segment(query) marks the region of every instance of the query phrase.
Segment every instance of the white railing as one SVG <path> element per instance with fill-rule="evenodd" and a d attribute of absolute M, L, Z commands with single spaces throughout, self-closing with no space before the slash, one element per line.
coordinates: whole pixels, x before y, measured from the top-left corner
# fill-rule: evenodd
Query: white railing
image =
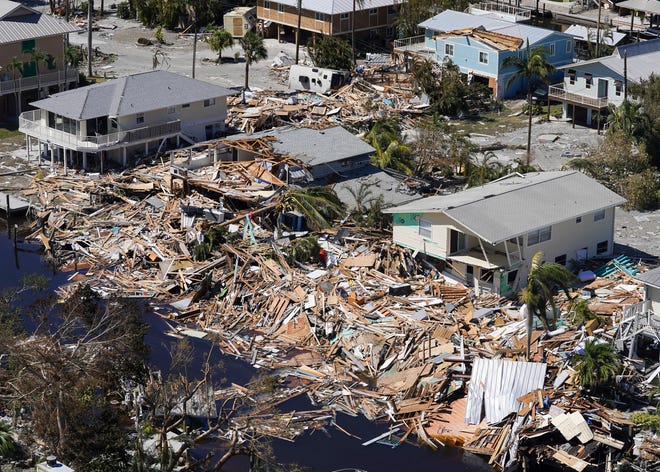
<path fill-rule="evenodd" d="M 426 38 L 425 35 L 420 35 L 401 39 L 396 39 L 394 42 L 394 49 L 407 50 L 417 50 L 426 48 L 425 43 Z"/>
<path fill-rule="evenodd" d="M 39 87 L 51 87 L 49 86 L 64 84 L 68 82 L 78 81 L 79 70 L 75 68 L 68 68 L 67 71 L 61 70 L 49 73 L 43 73 L 38 76 L 24 77 L 19 77 L 15 79 L 4 80 L 0 80 L 0 96 L 21 91 L 33 90 Z"/>
<path fill-rule="evenodd" d="M 514 5 L 510 5 L 501 3 L 483 2 L 477 5 L 473 5 L 469 8 L 485 11 L 496 12 L 514 17 L 517 21 L 524 20 L 529 20 L 531 17 L 531 10 L 529 9 L 521 8 Z"/>
<path fill-rule="evenodd" d="M 44 141 L 49 141 L 56 145 L 74 149 L 80 151 L 95 151 L 153 140 L 175 135 L 181 131 L 181 121 L 177 120 L 149 126 L 102 135 L 90 136 L 81 136 L 52 128 L 44 125 L 41 119 L 41 109 L 22 113 L 19 118 L 19 131 Z"/>
<path fill-rule="evenodd" d="M 567 101 L 579 105 L 581 105 L 596 109 L 606 108 L 608 104 L 608 98 L 598 98 L 586 96 L 566 91 L 563 83 L 549 86 L 549 98 L 561 101 Z"/>

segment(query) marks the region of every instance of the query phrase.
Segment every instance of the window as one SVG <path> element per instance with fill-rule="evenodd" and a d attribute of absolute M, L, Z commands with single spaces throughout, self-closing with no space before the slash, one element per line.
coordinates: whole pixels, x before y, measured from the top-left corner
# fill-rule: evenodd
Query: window
<path fill-rule="evenodd" d="M 214 106 L 216 102 L 214 97 L 210 99 L 208 99 L 204 100 L 204 107 Z"/>
<path fill-rule="evenodd" d="M 528 241 L 528 246 L 532 246 L 551 239 L 551 226 L 547 226 L 549 227 L 542 228 L 538 230 L 528 233 L 527 237 Z"/>
<path fill-rule="evenodd" d="M 21 52 L 26 53 L 34 50 L 36 45 L 35 39 L 29 39 L 31 40 L 26 40 L 22 41 L 22 45 Z"/>
<path fill-rule="evenodd" d="M 167 114 L 171 114 L 175 113 L 176 108 L 174 107 L 176 106 L 169 106 L 167 109 Z"/>
<path fill-rule="evenodd" d="M 450 254 L 465 250 L 466 248 L 466 236 L 464 233 L 454 230 L 450 230 Z"/>
<path fill-rule="evenodd" d="M 488 53 L 486 52 L 480 51 L 479 54 L 479 63 L 486 64 L 488 64 Z"/>
<path fill-rule="evenodd" d="M 349 18 L 349 13 L 341 13 L 340 16 L 340 20 L 348 20 Z"/>
<path fill-rule="evenodd" d="M 594 214 L 594 222 L 599 221 L 605 219 L 605 210 L 601 210 L 595 213 Z"/>
<path fill-rule="evenodd" d="M 144 114 L 138 114 L 136 117 L 136 123 L 139 124 L 145 123 L 144 122 Z"/>
<path fill-rule="evenodd" d="M 555 54 L 555 43 L 551 43 L 549 46 L 549 56 L 554 56 Z"/>
<path fill-rule="evenodd" d="M 596 254 L 599 255 L 604 254 L 608 252 L 609 244 L 610 243 L 606 240 L 607 241 L 602 241 L 598 243 L 597 242 L 596 250 Z"/>
<path fill-rule="evenodd" d="M 190 103 L 184 103 L 186 104 L 182 104 L 181 107 L 182 108 L 188 108 L 190 107 Z"/>
<path fill-rule="evenodd" d="M 325 16 L 325 14 L 320 12 L 315 12 L 315 20 L 318 21 L 326 21 Z"/>
<path fill-rule="evenodd" d="M 574 85 L 576 80 L 576 70 L 572 69 L 569 69 L 568 72 L 569 79 L 569 83 L 572 85 Z"/>
<path fill-rule="evenodd" d="M 582 222 L 582 217 L 577 217 L 576 220 L 576 224 L 578 224 Z"/>
<path fill-rule="evenodd" d="M 584 74 L 586 86 L 587 89 L 590 89 L 593 84 L 593 78 L 592 74 L 588 73 L 586 73 Z"/>
<path fill-rule="evenodd" d="M 264 9 L 269 9 L 271 8 L 270 3 L 270 1 L 269 0 L 265 0 L 263 4 Z"/>
<path fill-rule="evenodd" d="M 373 16 L 377 15 L 378 11 L 377 12 L 377 8 L 371 8 L 369 11 L 369 15 Z"/>
<path fill-rule="evenodd" d="M 622 92 L 623 84 L 623 82 L 619 80 L 615 80 L 614 82 L 615 88 L 615 94 L 616 96 L 620 96 Z"/>
<path fill-rule="evenodd" d="M 569 53 L 573 50 L 572 49 L 573 44 L 572 40 L 567 40 L 566 43 L 566 52 Z"/>
<path fill-rule="evenodd" d="M 278 4 L 278 12 L 283 13 L 284 13 L 285 9 L 285 5 L 283 4 Z"/>
<path fill-rule="evenodd" d="M 566 264 L 567 257 L 566 254 L 562 254 L 564 255 L 557 256 L 554 261 L 555 263 L 560 264 L 565 266 Z"/>
<path fill-rule="evenodd" d="M 433 238 L 432 237 L 432 224 L 430 221 L 419 218 L 418 229 L 418 234 L 424 238 L 429 239 Z"/>
<path fill-rule="evenodd" d="M 446 43 L 445 46 L 445 55 L 449 56 L 453 56 L 454 54 L 454 46 L 455 45 Z"/>

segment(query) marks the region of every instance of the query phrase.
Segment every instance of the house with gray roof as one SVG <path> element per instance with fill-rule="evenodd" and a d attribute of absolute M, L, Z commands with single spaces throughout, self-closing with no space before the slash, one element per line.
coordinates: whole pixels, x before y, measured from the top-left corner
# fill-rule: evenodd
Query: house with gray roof
<path fill-rule="evenodd" d="M 67 67 L 64 57 L 63 42 L 69 33 L 80 31 L 78 27 L 58 18 L 48 15 L 15 1 L 0 0 L 0 116 L 17 116 L 28 102 L 47 95 L 52 90 L 64 90 L 78 83 L 78 73 L 76 69 Z M 32 53 L 36 50 L 45 53 L 45 60 L 41 60 L 37 63 Z M 15 68 L 12 63 L 18 64 Z"/>
<path fill-rule="evenodd" d="M 510 175 L 484 185 L 449 195 L 429 197 L 384 210 L 393 215 L 393 239 L 394 243 L 438 260 L 440 266 L 479 292 L 488 291 L 503 295 L 516 291 L 524 285 L 533 255 L 541 250 L 544 254 L 544 260 L 564 264 L 597 256 L 608 256 L 613 252 L 614 214 L 615 207 L 623 204 L 626 200 L 589 177 L 577 171 L 554 171 Z"/>
<path fill-rule="evenodd" d="M 301 0 L 301 44 L 305 44 L 308 36 L 315 34 L 343 37 L 347 38 L 351 35 L 353 22 L 355 26 L 356 37 L 372 43 L 394 37 L 395 33 L 394 27 L 398 16 L 398 10 L 401 0 L 365 0 L 357 2 L 350 0 Z M 298 0 L 257 0 L 257 7 L 258 27 L 265 36 L 275 36 L 279 40 L 284 40 L 294 42 L 298 23 Z M 355 6 L 355 18 L 351 17 Z"/>
<path fill-rule="evenodd" d="M 660 74 L 660 39 L 651 40 L 618 46 L 611 55 L 586 61 L 566 65 L 560 68 L 564 73 L 564 81 L 549 87 L 549 99 L 563 103 L 563 118 L 571 118 L 574 122 L 599 125 L 603 125 L 608 114 L 608 105 L 621 106 L 626 95 L 626 73 L 628 83 L 638 83 L 654 74 Z"/>
<path fill-rule="evenodd" d="M 137 158 L 168 147 L 178 147 L 182 141 L 189 144 L 213 138 L 224 130 L 227 113 L 227 96 L 235 94 L 226 88 L 162 70 L 155 70 L 127 76 L 77 89 L 58 93 L 48 98 L 30 103 L 36 110 L 21 113 L 19 120 L 19 130 L 27 136 L 29 153 L 34 144 L 40 153 L 49 153 L 52 160 L 61 159 L 65 166 L 72 165 L 86 169 L 100 169 L 106 159 L 128 165 L 130 158 Z"/>
<path fill-rule="evenodd" d="M 561 32 L 532 26 L 508 20 L 495 13 L 477 14 L 446 10 L 419 24 L 426 31 L 423 36 L 395 40 L 394 53 L 419 55 L 439 63 L 451 61 L 471 80 L 482 82 L 490 88 L 496 98 L 505 98 L 513 96 L 526 89 L 526 85 L 521 78 L 509 83 L 510 78 L 516 72 L 515 68 L 502 66 L 507 57 L 525 55 L 527 43 L 531 49 L 539 47 L 545 48 L 547 61 L 555 67 L 571 63 L 573 59 L 573 36 Z M 559 72 L 553 80 L 562 76 Z"/>

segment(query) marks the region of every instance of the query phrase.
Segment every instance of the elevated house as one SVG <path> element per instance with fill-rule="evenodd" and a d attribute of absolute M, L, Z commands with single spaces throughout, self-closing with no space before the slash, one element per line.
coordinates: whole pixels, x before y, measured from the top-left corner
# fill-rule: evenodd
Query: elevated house
<path fill-rule="evenodd" d="M 222 87 L 161 70 L 135 74 L 82 88 L 55 94 L 48 98 L 31 103 L 35 110 L 22 113 L 19 120 L 19 130 L 27 136 L 29 154 L 35 142 L 39 152 L 50 154 L 51 160 L 61 159 L 66 166 L 73 165 L 88 169 L 100 169 L 107 158 L 127 166 L 129 158 L 137 158 L 166 147 L 178 147 L 182 141 L 189 144 L 215 137 L 225 129 L 225 120 L 227 116 L 227 97 L 235 92 Z"/>
<path fill-rule="evenodd" d="M 64 41 L 69 33 L 79 31 L 79 28 L 62 20 L 45 14 L 20 3 L 8 0 L 0 0 L 0 116 L 17 116 L 28 102 L 48 95 L 51 90 L 63 90 L 78 84 L 78 70 L 67 66 L 64 57 Z M 37 63 L 34 51 L 42 52 L 45 58 Z M 10 67 L 14 60 L 18 63 L 20 67 Z"/>
<path fill-rule="evenodd" d="M 394 243 L 438 260 L 440 267 L 480 292 L 489 291 L 502 295 L 517 291 L 525 284 L 533 255 L 541 250 L 546 260 L 568 265 L 571 261 L 612 254 L 613 249 L 614 209 L 626 200 L 578 171 L 555 171 L 525 174 L 513 174 L 479 187 L 472 188 L 450 195 L 429 197 L 384 210 L 393 215 L 393 239 Z"/>
<path fill-rule="evenodd" d="M 589 126 L 599 123 L 595 116 L 601 116 L 600 124 L 604 124 L 604 119 L 609 105 L 620 106 L 626 95 L 626 84 L 637 83 L 643 79 L 648 79 L 652 73 L 660 74 L 660 39 L 617 46 L 612 55 L 586 61 L 566 65 L 560 68 L 564 73 L 563 82 L 552 85 L 549 89 L 549 99 L 563 103 L 563 114 L 565 118 L 572 118 L 574 122 L 585 123 Z"/>
<path fill-rule="evenodd" d="M 493 14 L 473 14 L 448 10 L 441 13 L 423 22 L 419 26 L 425 29 L 425 35 L 395 41 L 395 52 L 408 55 L 412 54 L 430 59 L 439 63 L 450 61 L 457 65 L 462 73 L 466 74 L 469 80 L 479 81 L 488 85 L 496 98 L 505 98 L 513 96 L 524 90 L 526 85 L 521 78 L 509 84 L 509 80 L 516 70 L 510 67 L 504 67 L 503 62 L 507 57 L 524 55 L 528 41 L 530 48 L 542 47 L 546 48 L 546 58 L 556 68 L 573 62 L 573 36 L 564 33 L 506 20 Z M 562 72 L 558 72 L 551 79 L 556 80 L 561 76 Z"/>
<path fill-rule="evenodd" d="M 307 36 L 315 34 L 350 37 L 352 29 L 353 2 L 345 0 L 301 0 L 301 34 Z M 356 3 L 355 22 L 356 37 L 370 41 L 381 40 L 394 37 L 394 28 L 398 13 L 397 5 L 403 2 L 399 0 L 366 0 Z M 295 41 L 295 33 L 298 23 L 298 0 L 257 0 L 257 16 L 261 23 L 263 31 L 267 36 L 275 36 L 280 40 Z"/>

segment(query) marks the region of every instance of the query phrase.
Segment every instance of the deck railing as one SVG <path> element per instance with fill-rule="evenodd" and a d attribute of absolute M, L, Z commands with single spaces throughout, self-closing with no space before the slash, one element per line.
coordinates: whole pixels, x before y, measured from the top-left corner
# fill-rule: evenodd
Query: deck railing
<path fill-rule="evenodd" d="M 7 80 L 0 80 L 0 96 L 13 93 L 36 89 L 38 87 L 49 87 L 55 85 L 64 84 L 67 82 L 77 82 L 79 73 L 78 69 L 69 67 L 67 71 L 63 70 L 47 73 L 43 73 L 38 76 L 10 78 L 9 74 L 0 76 Z"/>
<path fill-rule="evenodd" d="M 597 98 L 566 91 L 563 83 L 549 86 L 549 98 L 559 101 L 564 101 L 594 109 L 599 109 L 606 108 L 608 104 L 608 98 Z"/>

